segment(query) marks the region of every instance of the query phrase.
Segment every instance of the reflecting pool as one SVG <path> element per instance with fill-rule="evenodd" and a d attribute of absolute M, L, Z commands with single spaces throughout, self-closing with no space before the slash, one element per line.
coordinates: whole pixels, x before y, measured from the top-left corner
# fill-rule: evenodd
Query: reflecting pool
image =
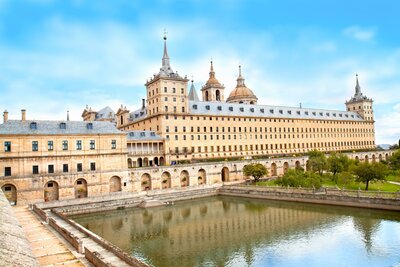
<path fill-rule="evenodd" d="M 152 266 L 178 267 L 189 266 L 350 266 L 385 266 L 400 267 L 400 213 L 374 210 L 320 205 L 229 197 L 213 197 L 187 201 L 178 202 L 172 206 L 143 209 L 138 208 L 74 216 L 70 218 L 134 256 Z"/>

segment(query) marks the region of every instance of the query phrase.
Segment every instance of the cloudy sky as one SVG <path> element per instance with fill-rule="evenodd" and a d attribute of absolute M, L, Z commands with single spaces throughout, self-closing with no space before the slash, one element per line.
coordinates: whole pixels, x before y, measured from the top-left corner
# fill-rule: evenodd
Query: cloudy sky
<path fill-rule="evenodd" d="M 213 59 L 217 77 L 226 87 L 225 96 L 234 88 L 240 63 L 247 86 L 255 92 L 261 104 L 312 107 L 345 110 L 344 102 L 354 94 L 355 74 L 358 72 L 363 93 L 374 100 L 377 144 L 394 143 L 400 138 L 400 22 L 398 14 L 400 3 L 395 0 L 332 0 L 318 1 L 312 0 L 248 1 L 234 0 L 212 1 L 201 0 L 185 1 L 141 1 L 123 0 L 105 1 L 0 0 L 0 109 L 9 111 L 11 120 L 20 118 L 20 109 L 25 108 L 29 119 L 65 119 L 66 111 L 70 109 L 71 119 L 79 120 L 83 109 L 87 104 L 96 110 L 108 105 L 115 110 L 122 104 L 132 110 L 138 108 L 145 93 L 144 83 L 159 69 L 161 63 L 164 28 L 168 33 L 168 47 L 172 67 L 182 75 L 193 76 L 197 90 L 207 80 L 209 68 L 209 60 Z"/>

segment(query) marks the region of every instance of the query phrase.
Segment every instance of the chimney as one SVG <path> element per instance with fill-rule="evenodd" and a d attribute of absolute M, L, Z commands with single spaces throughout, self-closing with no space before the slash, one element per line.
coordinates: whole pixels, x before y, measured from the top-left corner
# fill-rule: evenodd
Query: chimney
<path fill-rule="evenodd" d="M 142 99 L 142 109 L 145 109 L 145 99 Z"/>
<path fill-rule="evenodd" d="M 3 114 L 3 120 L 5 124 L 8 120 L 8 112 L 6 109 Z"/>
<path fill-rule="evenodd" d="M 23 109 L 21 111 L 21 120 L 24 121 L 26 120 L 26 111 L 27 110 Z"/>

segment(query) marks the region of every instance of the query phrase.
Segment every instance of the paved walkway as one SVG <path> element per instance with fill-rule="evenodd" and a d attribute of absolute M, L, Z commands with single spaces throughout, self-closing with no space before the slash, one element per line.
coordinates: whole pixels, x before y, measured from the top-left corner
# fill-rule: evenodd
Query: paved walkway
<path fill-rule="evenodd" d="M 61 242 L 58 237 L 45 226 L 26 206 L 22 207 L 15 207 L 14 210 L 15 214 L 21 225 L 32 248 L 33 253 L 41 266 L 67 266 L 69 267 L 92 266 L 87 263 L 84 264 L 80 261 L 86 262 L 86 260 L 81 257 L 79 253 L 75 252 L 73 253 L 69 250 L 67 245 Z"/>
<path fill-rule="evenodd" d="M 392 181 L 388 181 L 388 183 L 395 184 L 395 185 L 399 185 L 400 187 L 400 183 L 398 182 Z"/>

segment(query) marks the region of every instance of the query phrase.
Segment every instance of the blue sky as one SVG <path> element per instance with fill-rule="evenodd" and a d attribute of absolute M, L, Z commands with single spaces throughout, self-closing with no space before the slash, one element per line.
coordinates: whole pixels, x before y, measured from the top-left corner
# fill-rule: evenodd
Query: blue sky
<path fill-rule="evenodd" d="M 261 104 L 296 106 L 301 102 L 304 107 L 344 109 L 344 103 L 354 92 L 355 76 L 358 72 L 363 93 L 374 99 L 377 143 L 395 143 L 400 137 L 400 31 L 398 13 L 400 2 L 394 0 L 314 1 L 309 0 L 253 1 L 228 0 L 220 1 L 132 1 L 124 0 L 104 1 L 0 0 L 0 109 L 9 111 L 11 120 L 20 118 L 20 109 L 25 108 L 29 119 L 65 119 L 66 110 L 70 109 L 71 119 L 80 120 L 81 113 L 86 104 L 97 110 L 107 105 L 116 110 L 122 104 L 132 110 L 138 108 L 145 93 L 144 84 L 161 66 L 163 30 L 168 29 L 168 46 L 172 67 L 182 75 L 193 76 L 197 90 L 207 81 L 210 59 L 213 58 L 217 78 L 226 86 L 226 97 L 235 86 L 239 63 L 241 64 L 247 86 L 255 92 Z"/>

